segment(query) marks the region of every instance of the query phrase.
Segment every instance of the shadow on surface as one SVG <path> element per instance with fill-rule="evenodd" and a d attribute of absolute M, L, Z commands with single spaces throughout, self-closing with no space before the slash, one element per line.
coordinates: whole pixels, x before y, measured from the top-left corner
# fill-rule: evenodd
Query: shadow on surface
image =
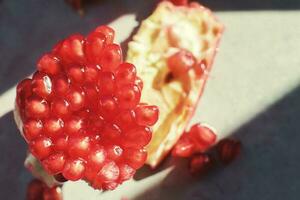
<path fill-rule="evenodd" d="M 232 136 L 240 139 L 243 144 L 243 149 L 241 157 L 235 162 L 225 168 L 222 167 L 215 170 L 206 177 L 196 178 L 192 178 L 188 173 L 186 165 L 179 164 L 159 185 L 152 188 L 135 198 L 135 200 L 157 200 L 161 199 L 190 200 L 252 200 L 257 198 L 267 200 L 280 200 L 284 199 L 295 200 L 299 199 L 300 193 L 299 189 L 300 185 L 299 175 L 300 163 L 300 153 L 299 149 L 300 139 L 299 131 L 300 105 L 300 87 L 299 87 L 280 100 L 232 133 Z M 168 167 L 168 165 L 162 168 Z"/>
<path fill-rule="evenodd" d="M 4 116 L 0 120 L 0 153 L 1 157 L 0 174 L 0 196 L 5 199 L 18 200 L 23 200 L 25 197 L 25 192 L 27 185 L 31 178 L 31 176 L 24 167 L 23 163 L 26 155 L 26 146 L 24 141 L 21 137 L 15 125 L 12 112 L 10 112 Z"/>

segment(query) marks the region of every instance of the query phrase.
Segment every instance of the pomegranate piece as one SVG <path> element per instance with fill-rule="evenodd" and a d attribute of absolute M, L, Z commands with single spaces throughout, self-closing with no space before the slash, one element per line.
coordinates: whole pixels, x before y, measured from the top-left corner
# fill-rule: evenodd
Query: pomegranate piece
<path fill-rule="evenodd" d="M 141 95 L 141 102 L 150 102 L 158 106 L 160 110 L 160 116 L 158 121 L 153 128 L 153 136 L 149 145 L 147 145 L 148 156 L 147 163 L 154 169 L 174 146 L 184 132 L 189 121 L 193 115 L 200 97 L 204 89 L 205 83 L 209 74 L 223 29 L 222 24 L 215 18 L 210 10 L 199 4 L 194 2 L 189 4 L 187 0 L 173 0 L 160 2 L 154 12 L 146 19 L 142 23 L 133 40 L 129 43 L 126 61 L 138 66 L 137 70 L 137 74 L 144 81 L 144 85 L 135 84 L 140 88 L 146 88 L 147 92 Z M 150 110 L 136 110 L 136 118 L 141 125 L 147 124 L 151 124 L 151 120 L 156 118 L 155 113 Z M 186 147 L 182 143 L 182 152 L 178 149 L 182 156 L 188 156 L 193 151 L 190 147 Z M 201 152 L 208 148 L 209 141 L 197 145 L 196 150 Z M 204 139 L 213 140 L 213 138 L 203 138 Z M 186 153 L 183 153 L 184 149 L 186 149 Z"/>
<path fill-rule="evenodd" d="M 41 200 L 43 199 L 43 195 L 44 189 L 46 186 L 43 182 L 37 179 L 33 179 L 28 185 L 27 187 L 26 196 L 26 200 Z"/>
<path fill-rule="evenodd" d="M 199 154 L 201 155 L 196 155 L 192 157 L 189 163 L 189 170 L 192 175 L 202 175 L 206 173 L 212 168 L 213 164 L 213 162 L 211 156 L 207 154 Z"/>
<path fill-rule="evenodd" d="M 98 189 L 111 190 L 115 188 L 124 181 L 130 179 L 134 174 L 145 162 L 147 154 L 144 148 L 150 142 L 152 133 L 150 126 L 154 125 L 158 119 L 159 112 L 157 106 L 140 103 L 143 82 L 137 75 L 135 66 L 122 60 L 122 52 L 119 45 L 113 43 L 114 31 L 106 26 L 99 26 L 86 37 L 79 34 L 72 35 L 57 44 L 50 53 L 44 55 L 38 62 L 38 68 L 31 79 L 26 79 L 18 84 L 16 102 L 16 119 L 21 119 L 20 130 L 29 146 L 29 150 L 49 175 L 60 176 L 64 179 L 74 181 L 82 179 L 87 181 L 91 185 Z"/>
<path fill-rule="evenodd" d="M 235 139 L 222 139 L 217 145 L 217 149 L 219 158 L 222 163 L 227 164 L 231 163 L 233 161 L 239 156 L 241 149 L 241 142 Z"/>
<path fill-rule="evenodd" d="M 189 157 L 193 154 L 197 153 L 201 153 L 205 152 L 215 144 L 217 137 L 215 131 L 210 128 L 206 125 L 203 125 L 199 123 L 197 123 L 192 126 L 188 132 L 184 133 L 174 147 L 172 153 L 173 156 L 178 157 Z"/>

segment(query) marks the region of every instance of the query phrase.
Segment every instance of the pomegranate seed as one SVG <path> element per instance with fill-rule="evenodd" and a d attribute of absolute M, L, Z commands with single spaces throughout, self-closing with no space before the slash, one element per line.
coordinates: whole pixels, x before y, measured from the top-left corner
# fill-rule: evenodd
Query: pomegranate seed
<path fill-rule="evenodd" d="M 108 182 L 117 180 L 119 176 L 119 169 L 115 162 L 111 161 L 105 164 L 99 172 L 97 176 L 97 180 L 98 179 L 102 180 L 102 182 Z"/>
<path fill-rule="evenodd" d="M 68 38 L 62 42 L 62 43 L 58 48 L 57 50 L 61 58 L 64 63 L 72 64 L 81 64 L 85 62 L 84 51 L 83 52 L 84 39 L 82 35 L 78 34 L 77 35 L 73 35 Z"/>
<path fill-rule="evenodd" d="M 80 179 L 84 176 L 85 166 L 84 162 L 83 161 L 79 159 L 74 159 L 76 160 L 67 160 L 64 166 L 63 172 L 63 176 L 67 179 L 72 181 L 76 181 Z"/>
<path fill-rule="evenodd" d="M 130 84 L 134 83 L 134 82 L 136 78 L 136 70 L 135 66 L 129 63 L 122 63 L 119 67 L 117 71 L 116 72 L 116 80 L 118 84 L 119 85 Z"/>
<path fill-rule="evenodd" d="M 109 141 L 118 141 L 121 137 L 121 131 L 117 125 L 107 125 L 104 129 L 101 134 L 102 137 Z"/>
<path fill-rule="evenodd" d="M 118 100 L 119 107 L 123 109 L 131 109 L 135 107 L 138 103 L 140 101 L 141 93 L 139 89 L 136 85 L 130 86 L 132 85 L 124 85 L 126 86 L 119 87 L 117 92 L 116 95 L 116 96 Z"/>
<path fill-rule="evenodd" d="M 70 119 L 65 122 L 65 130 L 69 135 L 73 135 L 79 133 L 80 133 L 81 129 L 82 131 L 84 127 L 84 123 L 82 119 L 78 117 L 74 117 Z"/>
<path fill-rule="evenodd" d="M 104 118 L 106 119 L 110 119 L 114 118 L 118 109 L 118 106 L 115 98 L 107 96 L 100 99 L 100 109 Z"/>
<path fill-rule="evenodd" d="M 29 97 L 25 105 L 25 112 L 27 117 L 36 117 L 40 118 L 47 117 L 49 112 L 49 107 L 46 101 L 47 100 L 41 99 L 43 98 L 36 97 L 32 96 L 34 97 Z"/>
<path fill-rule="evenodd" d="M 154 125 L 157 121 L 158 120 L 159 112 L 158 108 L 156 106 L 144 105 L 139 105 L 135 110 L 136 118 L 137 122 L 139 125 L 150 126 Z"/>
<path fill-rule="evenodd" d="M 196 60 L 192 53 L 186 50 L 180 50 L 180 51 L 174 54 L 168 58 L 167 63 L 168 66 L 171 72 L 176 76 L 182 76 L 182 75 L 187 73 L 188 70 L 192 68 L 195 64 Z"/>
<path fill-rule="evenodd" d="M 188 4 L 188 0 L 168 0 L 170 1 L 175 5 L 180 6 L 184 6 Z"/>
<path fill-rule="evenodd" d="M 49 118 L 44 121 L 44 130 L 46 135 L 52 137 L 59 135 L 61 133 L 64 123 L 61 119 Z"/>
<path fill-rule="evenodd" d="M 100 56 L 98 55 L 101 55 L 105 44 L 106 38 L 106 37 L 103 33 L 99 32 L 93 32 L 86 38 L 85 49 L 85 51 L 88 61 L 92 63 L 99 64 L 100 64 Z"/>
<path fill-rule="evenodd" d="M 100 168 L 104 163 L 106 159 L 107 155 L 106 151 L 105 151 L 104 147 L 100 146 L 99 146 L 95 148 L 89 153 L 88 159 L 88 163 L 92 166 L 91 167 L 98 169 L 100 169 Z"/>
<path fill-rule="evenodd" d="M 114 182 L 105 182 L 102 184 L 102 188 L 105 190 L 114 190 L 118 185 L 118 183 Z"/>
<path fill-rule="evenodd" d="M 69 139 L 69 147 L 68 151 L 69 155 L 75 158 L 78 157 L 82 157 L 82 158 L 86 157 L 89 152 L 90 146 L 90 138 L 88 137 L 78 136 L 80 137 L 74 137 Z"/>
<path fill-rule="evenodd" d="M 63 153 L 56 153 L 51 155 L 44 160 L 43 161 L 42 163 L 44 167 L 47 171 L 48 173 L 53 174 L 57 174 L 62 171 L 63 168 L 65 163 L 65 157 Z"/>
<path fill-rule="evenodd" d="M 212 163 L 212 159 L 209 155 L 205 154 L 199 154 L 201 155 L 196 155 L 192 157 L 189 164 L 190 172 L 191 174 L 196 175 L 201 175 L 207 172 L 211 168 L 213 164 Z"/>
<path fill-rule="evenodd" d="M 43 125 L 41 120 L 36 120 L 32 119 L 27 121 L 26 121 L 23 126 L 23 130 L 25 138 L 29 141 L 34 139 L 38 137 L 40 134 L 43 128 Z"/>
<path fill-rule="evenodd" d="M 128 165 L 135 169 L 137 169 L 141 167 L 144 163 L 147 158 L 147 154 L 145 150 L 141 149 L 126 148 L 124 152 L 124 158 Z"/>
<path fill-rule="evenodd" d="M 137 85 L 140 90 L 141 92 L 143 88 L 143 81 L 138 77 L 136 77 L 135 81 L 135 85 Z"/>
<path fill-rule="evenodd" d="M 67 74 L 71 81 L 79 83 L 82 83 L 84 79 L 84 70 L 79 66 L 73 66 L 69 68 L 68 69 Z"/>
<path fill-rule="evenodd" d="M 230 163 L 238 157 L 240 153 L 241 149 L 241 145 L 240 141 L 233 139 L 224 139 L 220 141 L 217 146 L 218 154 L 220 159 L 224 164 L 228 164 Z"/>
<path fill-rule="evenodd" d="M 101 69 L 99 65 L 90 65 L 92 64 L 85 66 L 84 69 L 84 77 L 85 81 L 89 83 L 93 83 L 97 82 L 97 81 L 99 78 L 100 71 Z"/>
<path fill-rule="evenodd" d="M 43 193 L 43 200 L 63 200 L 62 195 L 62 191 L 60 187 L 59 186 L 55 186 L 51 188 L 46 188 Z"/>
<path fill-rule="evenodd" d="M 135 112 L 131 110 L 126 110 L 122 112 L 116 117 L 115 122 L 121 129 L 125 130 L 131 128 L 133 125 L 134 127 L 135 119 Z"/>
<path fill-rule="evenodd" d="M 58 151 L 65 151 L 65 150 L 67 147 L 69 138 L 67 137 L 69 136 L 62 136 L 58 138 L 54 141 L 54 148 Z"/>
<path fill-rule="evenodd" d="M 96 32 L 103 33 L 101 34 L 105 35 L 106 43 L 108 44 L 113 43 L 115 32 L 113 29 L 107 26 L 100 26 L 96 28 L 95 31 Z"/>
<path fill-rule="evenodd" d="M 190 136 L 190 137 L 193 141 L 195 145 L 195 150 L 198 152 L 204 152 L 209 149 L 209 148 L 215 144 L 217 138 L 215 132 L 210 128 L 206 126 L 200 124 L 196 124 L 192 126 L 189 132 Z"/>
<path fill-rule="evenodd" d="M 115 71 L 115 69 L 119 66 L 122 61 L 122 52 L 120 46 L 115 44 L 108 44 L 104 50 L 102 54 L 101 63 L 102 69 L 105 71 Z"/>
<path fill-rule="evenodd" d="M 46 186 L 43 182 L 37 179 L 33 179 L 32 182 L 31 180 L 27 187 L 26 196 L 26 200 L 39 200 L 43 199 L 43 193 L 44 189 Z"/>
<path fill-rule="evenodd" d="M 31 79 L 24 79 L 24 80 L 20 82 L 17 86 L 17 96 L 16 100 L 17 104 L 19 107 L 19 108 L 23 108 L 25 104 L 25 99 L 32 95 L 31 90 Z M 25 113 L 21 113 L 22 115 Z"/>
<path fill-rule="evenodd" d="M 126 164 L 119 164 L 119 168 L 120 172 L 119 178 L 122 182 L 128 180 L 132 178 L 135 173 L 135 169 L 134 169 L 128 165 Z"/>
<path fill-rule="evenodd" d="M 69 114 L 70 112 L 69 108 L 69 104 L 66 100 L 62 99 L 56 99 L 52 101 L 51 106 L 51 110 L 53 114 L 53 115 L 58 116 L 65 116 Z"/>
<path fill-rule="evenodd" d="M 150 128 L 146 127 L 139 127 L 136 129 L 132 129 L 134 130 L 129 131 L 124 135 L 124 139 L 122 145 L 126 147 L 140 148 L 146 145 L 150 142 L 152 134 L 152 130 Z"/>
<path fill-rule="evenodd" d="M 85 96 L 84 92 L 79 89 L 78 89 L 72 88 L 74 89 L 71 89 L 67 95 L 67 99 L 70 105 L 70 109 L 74 111 L 77 111 L 84 107 L 85 103 Z"/>
<path fill-rule="evenodd" d="M 102 94 L 105 95 L 113 94 L 115 90 L 115 77 L 113 73 L 109 72 L 105 72 L 100 74 L 101 78 L 99 81 L 98 86 L 99 84 L 99 89 Z"/>
<path fill-rule="evenodd" d="M 70 84 L 67 78 L 63 76 L 57 76 L 59 77 L 55 78 L 53 85 L 53 91 L 59 95 L 64 96 L 68 91 L 70 86 L 68 85 Z"/>
<path fill-rule="evenodd" d="M 32 82 L 32 92 L 37 95 L 43 98 L 46 98 L 51 94 L 52 90 L 52 83 L 50 77 L 45 74 L 41 72 L 37 72 L 33 75 Z"/>
<path fill-rule="evenodd" d="M 173 149 L 172 151 L 172 155 L 176 157 L 190 157 L 194 152 L 194 144 L 189 137 L 186 136 L 186 133 L 184 133 L 184 134 L 176 144 Z"/>
<path fill-rule="evenodd" d="M 39 159 L 42 159 L 48 156 L 51 152 L 52 142 L 49 138 L 43 137 L 41 137 L 31 142 L 30 147 L 29 147 L 32 154 Z"/>
<path fill-rule="evenodd" d="M 194 69 L 197 76 L 197 77 L 201 77 L 204 73 L 207 68 L 207 62 L 204 60 L 201 61 L 197 64 L 193 66 L 193 70 Z"/>
<path fill-rule="evenodd" d="M 58 58 L 51 54 L 44 54 L 46 55 L 42 56 L 38 62 L 37 66 L 39 71 L 43 72 L 50 75 L 55 75 L 59 73 L 61 69 L 60 62 Z"/>
<path fill-rule="evenodd" d="M 120 159 L 122 155 L 123 150 L 120 146 L 114 145 L 107 145 L 106 147 L 107 151 L 107 155 L 109 159 L 114 160 L 114 161 Z"/>

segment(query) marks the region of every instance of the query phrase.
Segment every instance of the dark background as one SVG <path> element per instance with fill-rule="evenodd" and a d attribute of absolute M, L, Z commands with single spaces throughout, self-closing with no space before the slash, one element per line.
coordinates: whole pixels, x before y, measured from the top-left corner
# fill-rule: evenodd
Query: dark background
<path fill-rule="evenodd" d="M 144 18 L 155 4 L 155 1 L 129 0 L 107 0 L 90 3 L 85 7 L 86 14 L 82 17 L 61 0 L 0 0 L 0 95 L 13 86 L 22 78 L 34 71 L 36 60 L 51 48 L 55 42 L 74 32 L 86 33 L 98 25 L 108 23 L 124 13 L 137 13 L 139 20 Z M 244 142 L 246 155 L 239 164 L 233 165 L 233 170 L 224 173 L 219 183 L 226 186 L 223 192 L 226 200 L 226 193 L 237 192 L 241 194 L 234 199 L 259 199 L 258 196 L 263 196 L 267 199 L 282 199 L 295 200 L 300 198 L 300 161 L 299 145 L 300 141 L 299 130 L 300 109 L 299 105 L 300 99 L 300 87 L 296 89 L 287 95 L 268 109 L 238 129 L 234 134 Z M 22 167 L 26 152 L 25 144 L 19 135 L 13 121 L 12 111 L 0 119 L 0 193 L 1 199 L 24 200 L 26 184 L 30 181 L 31 175 Z M 214 10 L 219 11 L 254 10 L 294 10 L 300 8 L 300 1 L 294 0 L 203 0 L 202 3 Z M 248 168 L 257 168 L 257 173 L 245 175 L 230 182 L 231 177 L 240 175 L 233 172 L 241 167 L 246 174 Z M 259 165 L 249 165 L 249 162 L 245 162 L 245 158 L 255 160 Z M 239 184 L 247 185 L 246 189 L 238 189 Z M 204 187 L 198 189 L 198 193 L 209 188 Z M 254 138 L 253 133 L 264 133 Z M 202 196 L 203 200 L 216 198 Z M 148 193 L 154 191 L 150 189 Z"/>

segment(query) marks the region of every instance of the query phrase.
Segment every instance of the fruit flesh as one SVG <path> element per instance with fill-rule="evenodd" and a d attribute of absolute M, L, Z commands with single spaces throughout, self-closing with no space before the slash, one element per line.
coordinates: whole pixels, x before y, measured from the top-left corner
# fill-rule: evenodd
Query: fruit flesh
<path fill-rule="evenodd" d="M 151 141 L 147 148 L 148 152 L 148 158 L 146 163 L 155 168 L 168 153 L 184 131 L 190 119 L 193 115 L 198 100 L 201 95 L 212 64 L 223 29 L 223 27 L 212 14 L 211 11 L 196 3 L 192 3 L 186 6 L 175 6 L 169 2 L 161 2 L 151 16 L 143 21 L 137 33 L 129 44 L 127 56 L 127 61 L 139 66 L 144 66 L 137 68 L 137 74 L 142 78 L 146 92 L 141 96 L 142 101 L 154 103 L 159 107 L 161 113 L 159 120 L 153 129 L 153 136 Z M 183 76 L 179 77 L 171 71 L 172 67 L 168 66 L 168 59 L 175 54 L 183 50 L 191 53 L 196 60 L 196 65 L 185 73 L 182 72 L 185 70 L 177 70 Z"/>

